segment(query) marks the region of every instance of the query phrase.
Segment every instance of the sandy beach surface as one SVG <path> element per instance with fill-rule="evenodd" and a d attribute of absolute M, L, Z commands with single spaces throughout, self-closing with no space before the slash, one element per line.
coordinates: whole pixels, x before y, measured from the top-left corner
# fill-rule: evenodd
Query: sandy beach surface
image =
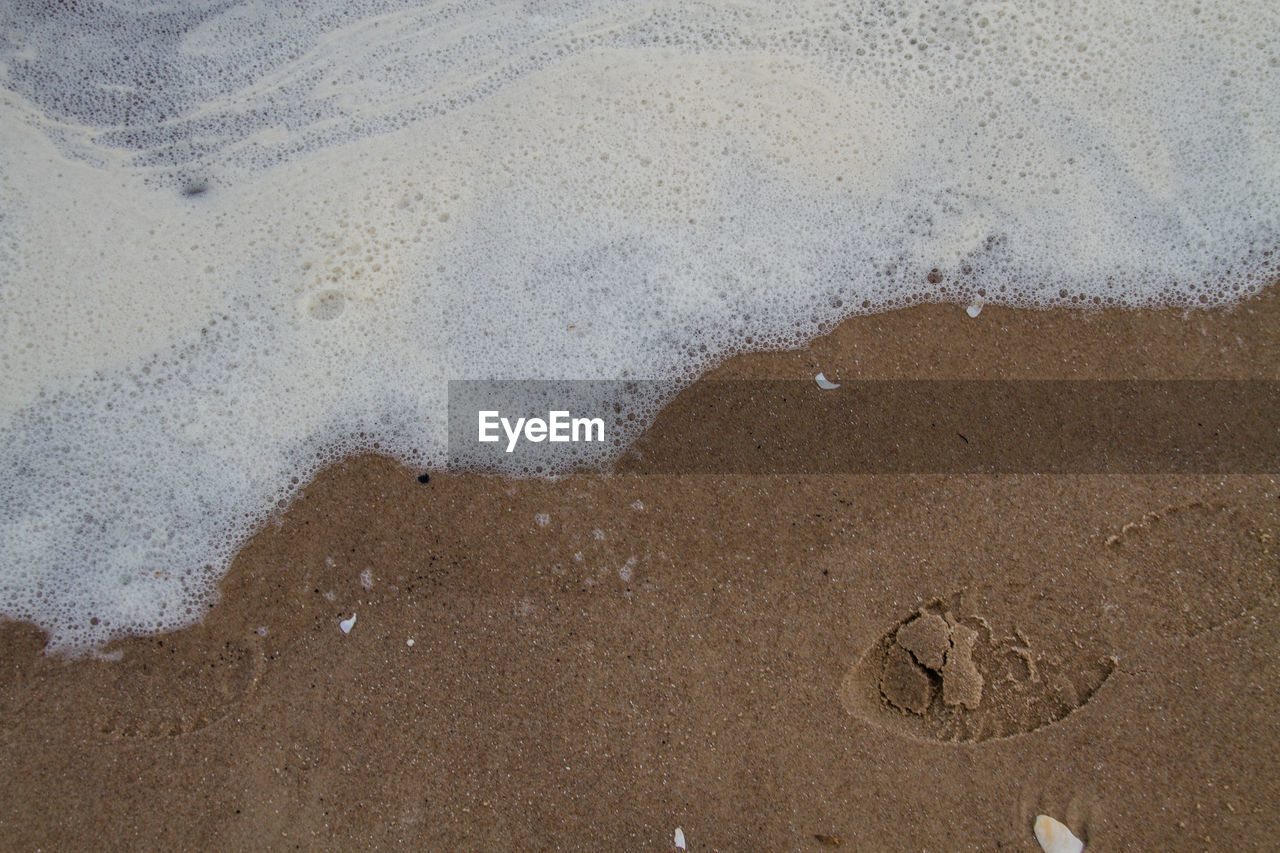
<path fill-rule="evenodd" d="M 667 454 L 686 453 L 678 400 L 642 439 L 636 473 L 580 474 L 553 482 L 435 473 L 428 481 L 384 458 L 357 457 L 323 473 L 242 550 L 204 622 L 172 635 L 118 642 L 119 660 L 66 661 L 42 655 L 43 635 L 27 625 L 0 625 L 0 846 L 9 849 L 165 849 L 668 850 L 680 826 L 691 850 L 1038 850 L 1031 824 L 1040 812 L 1060 818 L 1094 850 L 1273 850 L 1280 825 L 1280 488 L 1269 474 L 654 474 Z M 1275 288 L 1231 310 L 1030 312 L 988 307 L 973 320 L 957 305 L 927 306 L 850 319 L 800 351 L 735 357 L 708 378 L 970 379 L 1280 378 L 1280 295 Z M 788 428 L 821 459 L 823 430 L 799 398 Z"/>

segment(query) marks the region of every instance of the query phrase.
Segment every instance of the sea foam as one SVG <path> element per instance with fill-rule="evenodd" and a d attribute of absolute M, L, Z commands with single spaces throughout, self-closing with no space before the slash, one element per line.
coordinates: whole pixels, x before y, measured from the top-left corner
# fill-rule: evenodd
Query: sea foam
<path fill-rule="evenodd" d="M 10 5 L 0 19 L 0 613 L 47 629 L 50 649 L 80 655 L 122 635 L 168 631 L 199 620 L 242 542 L 323 465 L 371 449 L 422 468 L 445 464 L 447 378 L 659 378 L 682 384 L 735 351 L 796 346 L 847 316 L 933 300 L 1028 306 L 1214 306 L 1238 301 L 1275 279 L 1280 189 L 1280 11 L 1273 2 L 730 3 L 592 2 L 411 4 L 328 0 L 285 11 L 274 4 Z M 637 398 L 632 407 L 642 425 L 657 403 Z"/>

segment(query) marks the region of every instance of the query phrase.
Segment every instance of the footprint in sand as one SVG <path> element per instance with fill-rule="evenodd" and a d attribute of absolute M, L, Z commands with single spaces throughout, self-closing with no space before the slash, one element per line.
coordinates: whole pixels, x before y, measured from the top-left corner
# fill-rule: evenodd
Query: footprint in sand
<path fill-rule="evenodd" d="M 123 660 L 95 663 L 94 679 L 99 682 L 93 701 L 95 726 L 99 735 L 152 738 L 178 737 L 194 733 L 225 718 L 242 706 L 255 691 L 265 659 L 255 644 L 227 641 L 222 646 L 202 651 L 190 657 L 166 656 L 164 647 L 156 646 L 126 654 Z"/>
<path fill-rule="evenodd" d="M 1194 502 L 1151 511 L 1100 538 L 1099 558 L 1110 564 L 1104 574 L 1112 580 L 1108 589 L 1089 590 L 1084 613 L 1067 610 L 1028 613 L 1035 637 L 965 609 L 958 596 L 934 601 L 904 617 L 879 637 L 846 675 L 840 689 L 844 708 L 871 722 L 912 737 L 948 741 L 979 741 L 1025 734 L 1062 720 L 1088 703 L 1116 669 L 1119 657 L 1138 664 L 1178 642 L 1214 629 L 1280 597 L 1280 502 L 1267 500 L 1247 506 Z"/>
<path fill-rule="evenodd" d="M 1231 506 L 1212 502 L 1192 502 L 1148 512 L 1111 533 L 1105 540 L 1104 554 L 1132 593 L 1114 607 L 1113 619 L 1133 631 L 1135 625 L 1169 639 L 1189 638 L 1214 629 L 1280 596 L 1280 501 Z"/>
<path fill-rule="evenodd" d="M 26 626 L 7 626 L 17 650 L 0 672 L 0 725 L 5 730 L 16 730 L 32 720 L 44 725 L 82 726 L 87 718 L 92 736 L 162 738 L 190 735 L 242 709 L 255 691 L 266 659 L 255 637 L 242 642 L 230 641 L 202 650 L 197 643 L 183 643 L 164 638 L 128 641 L 122 658 L 72 661 L 41 655 L 42 635 Z M 75 668 L 74 678 L 67 678 L 65 668 Z"/>
<path fill-rule="evenodd" d="M 843 679 L 840 698 L 846 710 L 874 723 L 918 739 L 970 742 L 1023 735 L 1063 719 L 1086 704 L 1114 671 L 1115 660 L 1101 652 L 1101 638 L 1087 638 L 1064 651 L 1039 648 L 1016 628 L 1008 635 L 998 634 L 986 618 L 964 611 L 957 596 L 950 600 L 936 600 L 906 616 L 878 639 Z"/>

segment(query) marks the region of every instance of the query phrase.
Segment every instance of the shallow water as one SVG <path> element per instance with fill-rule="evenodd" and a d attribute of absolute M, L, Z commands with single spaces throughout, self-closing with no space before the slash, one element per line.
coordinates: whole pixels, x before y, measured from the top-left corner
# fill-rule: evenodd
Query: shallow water
<path fill-rule="evenodd" d="M 15 8 L 0 14 L 0 323 L 0 613 L 44 626 L 54 649 L 82 653 L 122 634 L 170 630 L 199 618 L 240 543 L 300 484 L 333 459 L 371 448 L 424 468 L 444 464 L 448 378 L 660 378 L 679 385 L 733 352 L 798 345 L 846 316 L 932 300 L 1023 305 L 1223 305 L 1248 297 L 1275 276 L 1280 165 L 1280 14 L 1272 3 L 1095 3 L 1082 10 L 1036 3 L 730 4 L 597 3 L 412 5 L 331 2 L 288 14 L 250 3 L 194 10 L 164 3 L 143 10 Z M 653 399 L 629 400 L 641 424 L 654 413 Z"/>

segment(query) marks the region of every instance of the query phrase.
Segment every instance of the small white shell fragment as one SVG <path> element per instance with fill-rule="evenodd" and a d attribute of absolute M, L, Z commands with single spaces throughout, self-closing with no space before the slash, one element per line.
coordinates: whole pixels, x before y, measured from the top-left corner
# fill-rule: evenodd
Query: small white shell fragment
<path fill-rule="evenodd" d="M 1053 818 L 1044 814 L 1037 816 L 1034 826 L 1034 833 L 1043 850 L 1047 853 L 1080 853 L 1085 846 L 1064 824 Z"/>
<path fill-rule="evenodd" d="M 353 615 L 348 619 L 341 620 L 339 624 L 340 629 L 346 634 L 350 632 L 356 622 L 356 615 L 353 611 Z"/>
<path fill-rule="evenodd" d="M 413 638 L 409 638 L 408 640 L 407 638 L 407 646 L 409 647 L 413 647 L 415 642 Z"/>
<path fill-rule="evenodd" d="M 975 319 L 981 312 L 983 306 L 981 302 L 973 302 L 965 309 L 968 316 Z"/>
<path fill-rule="evenodd" d="M 831 390 L 840 387 L 839 383 L 832 382 L 826 378 L 823 372 L 819 372 L 815 377 L 815 381 L 820 389 L 825 390 Z"/>
<path fill-rule="evenodd" d="M 676 848 L 680 850 L 686 850 L 686 844 L 684 834 L 681 828 L 677 827 L 674 833 L 674 843 Z"/>

